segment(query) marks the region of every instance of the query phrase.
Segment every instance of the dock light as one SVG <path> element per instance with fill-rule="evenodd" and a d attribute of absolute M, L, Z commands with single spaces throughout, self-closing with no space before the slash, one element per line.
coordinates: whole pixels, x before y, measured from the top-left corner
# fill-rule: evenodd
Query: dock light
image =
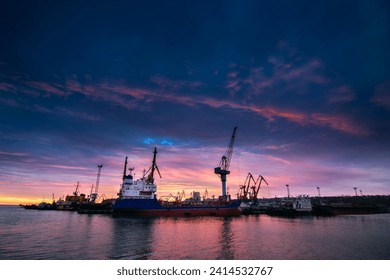
<path fill-rule="evenodd" d="M 317 187 L 319 197 L 321 197 L 320 191 L 320 187 Z"/>

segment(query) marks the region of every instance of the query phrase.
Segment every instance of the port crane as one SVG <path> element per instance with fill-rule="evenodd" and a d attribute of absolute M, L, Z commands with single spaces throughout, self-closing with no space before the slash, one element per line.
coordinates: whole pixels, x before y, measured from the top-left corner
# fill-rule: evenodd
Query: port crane
<path fill-rule="evenodd" d="M 249 189 L 251 184 L 251 181 L 255 182 L 253 175 L 250 173 L 248 173 L 248 174 L 244 183 L 244 184 L 239 186 L 239 191 L 237 195 L 237 198 L 241 200 L 247 200 L 248 198 Z"/>
<path fill-rule="evenodd" d="M 103 166 L 102 164 L 100 165 L 98 165 L 98 171 L 96 183 L 95 188 L 95 190 L 92 194 L 93 188 L 93 186 L 92 185 L 90 197 L 91 198 L 91 202 L 94 203 L 96 200 L 98 196 L 98 189 L 100 180 L 101 170 Z"/>
<path fill-rule="evenodd" d="M 76 188 L 74 192 L 73 193 L 74 196 L 78 196 L 79 182 L 77 182 Z"/>
<path fill-rule="evenodd" d="M 253 180 L 255 184 L 251 187 L 251 192 L 250 197 L 252 200 L 256 200 L 258 195 L 258 193 L 260 189 L 262 181 L 264 181 L 268 186 L 268 183 L 262 175 L 259 175 L 259 176 L 256 181 Z"/>
<path fill-rule="evenodd" d="M 233 153 L 233 149 L 235 138 L 237 127 L 234 127 L 230 142 L 225 153 L 222 157 L 220 161 L 219 166 L 214 168 L 214 173 L 221 179 L 222 187 L 222 198 L 225 199 L 227 198 L 226 185 L 227 175 L 231 172 L 228 170 L 230 165 L 231 159 Z"/>

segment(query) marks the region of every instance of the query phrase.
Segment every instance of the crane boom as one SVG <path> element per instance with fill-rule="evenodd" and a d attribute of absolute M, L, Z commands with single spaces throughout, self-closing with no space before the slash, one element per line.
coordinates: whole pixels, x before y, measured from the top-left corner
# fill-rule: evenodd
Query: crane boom
<path fill-rule="evenodd" d="M 262 175 L 259 175 L 259 176 L 255 182 L 254 186 L 252 186 L 252 190 L 251 199 L 256 200 L 258 195 L 259 191 L 260 190 L 262 181 L 264 181 L 268 186 L 268 183 Z"/>
<path fill-rule="evenodd" d="M 93 204 L 96 200 L 98 196 L 98 189 L 100 180 L 101 170 L 103 166 L 103 164 L 99 165 L 98 166 L 98 171 L 96 183 L 95 188 L 94 187 L 93 185 L 92 184 L 91 191 L 91 195 L 90 194 L 91 202 L 93 202 Z M 92 192 L 93 191 L 93 187 L 94 188 L 94 192 Z"/>
<path fill-rule="evenodd" d="M 250 173 L 248 173 L 248 174 L 245 181 L 243 185 L 240 186 L 238 195 L 238 199 L 245 200 L 249 199 L 248 198 L 249 189 L 252 181 L 255 182 L 253 175 Z"/>
<path fill-rule="evenodd" d="M 228 146 L 224 155 L 222 157 L 219 166 L 223 170 L 228 170 L 229 168 L 233 152 L 233 149 L 235 138 L 237 127 L 234 127 L 232 135 Z"/>

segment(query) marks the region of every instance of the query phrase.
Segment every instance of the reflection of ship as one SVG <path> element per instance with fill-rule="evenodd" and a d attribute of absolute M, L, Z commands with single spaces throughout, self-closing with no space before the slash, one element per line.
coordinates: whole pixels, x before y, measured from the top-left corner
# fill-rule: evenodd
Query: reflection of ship
<path fill-rule="evenodd" d="M 229 195 L 222 196 L 218 199 L 212 200 L 195 201 L 191 203 L 182 203 L 179 201 L 167 201 L 157 200 L 156 196 L 157 186 L 154 181 L 154 174 L 156 170 L 161 177 L 156 161 L 156 157 L 157 151 L 155 147 L 152 165 L 142 178 L 135 180 L 134 179 L 130 168 L 130 174 L 126 174 L 127 164 L 127 158 L 126 156 L 123 178 L 123 182 L 119 193 L 119 197 L 115 202 L 113 206 L 113 214 L 129 214 L 141 216 L 208 216 L 212 215 L 217 216 L 225 216 L 240 215 L 241 211 L 239 207 L 240 201 L 231 201 Z"/>
<path fill-rule="evenodd" d="M 108 219 L 110 225 L 109 229 L 113 232 L 107 236 L 104 236 L 105 239 L 109 238 L 110 242 L 109 243 L 112 247 L 107 246 L 108 259 L 119 260 L 117 259 L 128 260 L 140 260 L 151 259 L 155 253 L 156 248 L 155 244 L 159 241 L 154 238 L 154 232 L 156 227 L 157 221 L 164 221 L 159 218 L 154 218 L 122 217 L 116 216 L 112 219 Z M 164 246 L 156 246 L 160 248 Z"/>

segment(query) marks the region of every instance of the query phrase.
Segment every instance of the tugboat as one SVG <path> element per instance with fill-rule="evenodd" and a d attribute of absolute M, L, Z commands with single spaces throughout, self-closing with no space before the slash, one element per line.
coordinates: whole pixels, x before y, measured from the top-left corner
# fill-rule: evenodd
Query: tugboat
<path fill-rule="evenodd" d="M 81 207 L 79 206 L 87 202 L 87 199 L 85 194 L 81 193 L 79 193 L 79 182 L 77 182 L 76 188 L 72 195 L 68 195 L 65 197 L 65 201 L 62 197 L 56 202 L 57 204 L 57 210 L 72 211 L 76 211 Z"/>
<path fill-rule="evenodd" d="M 182 203 L 179 201 L 174 202 L 158 200 L 156 195 L 157 189 L 154 176 L 156 171 L 161 175 L 156 162 L 157 149 L 154 148 L 152 164 L 148 171 L 143 174 L 142 178 L 135 180 L 132 172 L 133 168 L 128 169 L 131 173 L 127 174 L 127 156 L 125 160 L 123 176 L 123 181 L 117 198 L 112 206 L 113 214 L 125 214 L 137 216 L 181 216 L 185 217 L 192 216 L 236 216 L 241 215 L 240 202 L 231 200 L 229 195 L 221 195 L 219 199 L 198 201 L 193 203 Z"/>
<path fill-rule="evenodd" d="M 292 200 L 283 201 L 273 205 L 271 205 L 271 207 L 267 209 L 266 213 L 269 215 L 274 216 L 292 216 L 292 217 L 296 216 L 311 215 L 312 213 L 312 206 L 311 201 L 309 197 L 304 195 L 301 195 L 296 198 Z"/>

